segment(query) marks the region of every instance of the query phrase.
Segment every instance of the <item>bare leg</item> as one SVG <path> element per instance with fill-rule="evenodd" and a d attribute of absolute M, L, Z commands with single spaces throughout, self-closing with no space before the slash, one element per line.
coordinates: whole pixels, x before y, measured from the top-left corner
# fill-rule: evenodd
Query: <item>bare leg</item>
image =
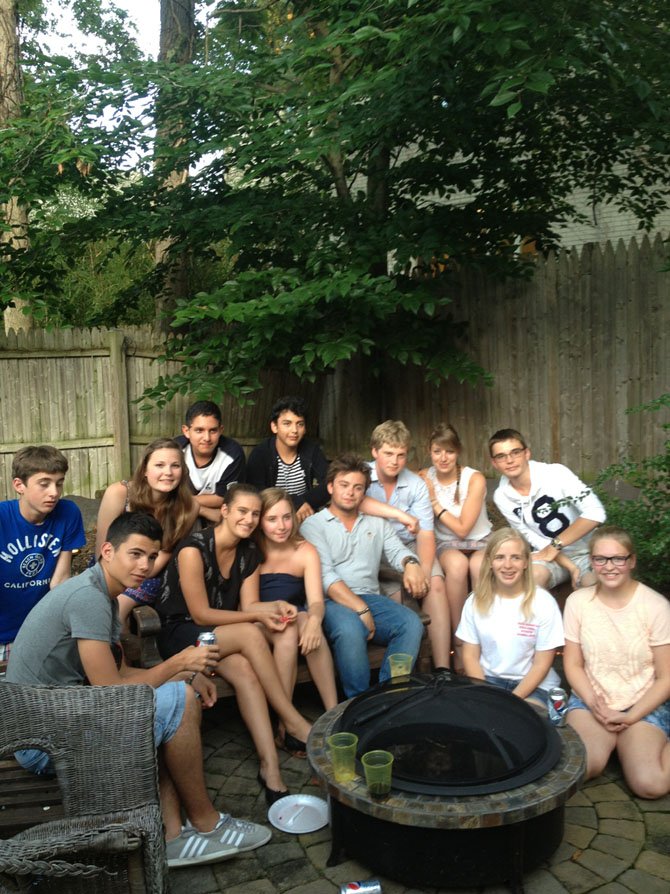
<path fill-rule="evenodd" d="M 279 791 L 285 790 L 286 786 L 281 775 L 265 693 L 253 669 L 245 657 L 239 654 L 231 654 L 220 661 L 217 667 L 217 673 L 233 686 L 241 715 L 254 743 L 259 760 L 261 776 L 270 788 Z"/>
<path fill-rule="evenodd" d="M 225 657 L 234 653 L 240 653 L 248 660 L 261 684 L 266 697 L 279 716 L 286 730 L 298 740 L 307 741 L 311 726 L 292 705 L 279 679 L 277 668 L 264 635 L 255 624 L 250 622 L 216 627 L 215 631 L 221 656 Z"/>
<path fill-rule="evenodd" d="M 162 753 L 162 749 L 159 749 L 158 757 L 159 773 L 159 788 L 162 816 L 165 829 L 165 836 L 168 841 L 177 837 L 180 833 L 182 825 L 181 808 L 179 797 L 165 764 Z"/>
<path fill-rule="evenodd" d="M 298 651 L 298 638 L 299 634 L 297 620 L 280 633 L 274 633 L 264 630 L 272 649 L 273 658 L 276 665 L 279 679 L 288 698 L 292 700 L 297 673 Z"/>
<path fill-rule="evenodd" d="M 189 820 L 200 831 L 211 831 L 219 820 L 219 814 L 212 804 L 206 791 L 200 730 L 201 712 L 192 687 L 187 686 L 185 707 L 182 721 L 174 736 L 162 745 L 163 756 L 166 769 L 170 779 L 170 784 L 164 782 L 161 788 L 161 804 L 167 807 L 170 815 L 164 819 L 170 822 L 170 831 L 174 829 L 174 795 L 169 786 L 173 786 Z M 169 833 L 167 837 L 175 837 Z"/>
<path fill-rule="evenodd" d="M 308 668 L 313 681 L 316 686 L 326 711 L 336 706 L 338 701 L 333 662 L 331 651 L 324 634 L 319 648 L 309 653 L 306 657 Z M 300 612 L 297 619 L 299 636 L 301 635 L 307 620 L 306 612 Z"/>
<path fill-rule="evenodd" d="M 591 712 L 585 709 L 573 709 L 568 712 L 567 723 L 578 733 L 585 747 L 587 762 L 586 779 L 598 777 L 604 770 L 611 754 L 617 744 L 617 734 L 610 732 L 595 719 Z"/>
<path fill-rule="evenodd" d="M 474 550 L 469 557 L 469 568 L 471 587 L 473 591 L 477 584 L 485 550 L 481 550 Z"/>
<path fill-rule="evenodd" d="M 446 549 L 441 552 L 439 558 L 440 563 L 445 573 L 445 586 L 450 615 L 454 649 L 454 660 L 453 665 L 455 670 L 462 673 L 463 667 L 461 644 L 455 637 L 455 632 L 459 624 L 462 611 L 468 592 L 469 560 L 461 551 L 454 549 Z"/>
<path fill-rule="evenodd" d="M 451 661 L 451 635 L 450 608 L 445 587 L 444 578 L 438 575 L 433 575 L 430 581 L 430 588 L 428 593 L 421 602 L 421 606 L 431 619 L 427 629 L 430 643 L 433 663 L 434 667 L 450 667 Z"/>
<path fill-rule="evenodd" d="M 532 566 L 533 577 L 536 585 L 546 589 L 551 577 L 549 568 L 539 563 L 533 563 Z"/>
<path fill-rule="evenodd" d="M 633 792 L 641 798 L 655 799 L 666 796 L 670 790 L 670 743 L 663 732 L 657 727 L 645 721 L 639 721 L 618 735 L 617 750 L 626 781 Z"/>

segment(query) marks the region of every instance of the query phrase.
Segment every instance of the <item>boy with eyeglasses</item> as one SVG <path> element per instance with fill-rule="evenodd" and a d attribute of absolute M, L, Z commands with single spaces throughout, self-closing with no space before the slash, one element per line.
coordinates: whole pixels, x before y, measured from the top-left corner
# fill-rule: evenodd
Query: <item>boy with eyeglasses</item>
<path fill-rule="evenodd" d="M 502 477 L 492 499 L 510 525 L 521 533 L 529 542 L 533 551 L 533 570 L 535 581 L 539 586 L 550 589 L 571 578 L 573 586 L 588 586 L 595 582 L 590 566 L 588 544 L 592 531 L 606 520 L 605 508 L 592 490 L 564 465 L 556 463 L 544 463 L 531 460 L 531 452 L 522 434 L 512 429 L 500 429 L 488 440 L 492 465 Z"/>

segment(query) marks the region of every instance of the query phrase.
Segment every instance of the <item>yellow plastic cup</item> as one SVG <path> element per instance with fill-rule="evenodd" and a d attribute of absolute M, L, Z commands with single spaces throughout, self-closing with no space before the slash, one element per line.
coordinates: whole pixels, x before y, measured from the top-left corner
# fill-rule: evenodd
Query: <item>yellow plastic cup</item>
<path fill-rule="evenodd" d="M 411 673 L 413 662 L 413 655 L 402 653 L 393 653 L 388 658 L 390 669 L 391 677 L 409 676 Z"/>
<path fill-rule="evenodd" d="M 356 778 L 355 761 L 358 738 L 355 734 L 346 732 L 339 732 L 328 737 L 327 742 L 330 752 L 335 781 L 339 783 L 348 783 Z"/>
<path fill-rule="evenodd" d="M 370 796 L 375 799 L 382 799 L 387 797 L 391 790 L 393 755 L 385 750 L 374 750 L 364 754 L 361 759 L 364 769 L 366 782 Z"/>

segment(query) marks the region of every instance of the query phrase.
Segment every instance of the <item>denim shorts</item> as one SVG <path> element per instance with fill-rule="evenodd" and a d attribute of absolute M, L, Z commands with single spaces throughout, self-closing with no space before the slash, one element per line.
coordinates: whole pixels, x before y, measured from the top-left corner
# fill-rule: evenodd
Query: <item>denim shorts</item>
<path fill-rule="evenodd" d="M 510 692 L 514 692 L 513 691 L 521 680 L 515 680 L 498 677 L 491 675 L 485 675 L 486 682 Z M 548 699 L 548 692 L 538 687 L 535 690 L 525 697 L 525 699 L 532 699 L 541 702 L 546 708 Z"/>
<path fill-rule="evenodd" d="M 185 707 L 186 691 L 186 684 L 182 682 L 173 682 L 164 684 L 154 690 L 154 733 L 156 746 L 168 741 L 174 736 L 182 721 Z M 26 749 L 15 752 L 14 756 L 19 764 L 25 769 L 39 775 L 54 775 L 54 770 L 50 755 L 40 749 Z"/>
<path fill-rule="evenodd" d="M 641 719 L 641 721 L 647 722 L 657 727 L 670 739 L 670 700 L 661 704 L 653 711 Z M 568 701 L 567 708 L 567 712 L 576 709 L 590 710 L 586 704 L 575 694 L 571 694 Z"/>

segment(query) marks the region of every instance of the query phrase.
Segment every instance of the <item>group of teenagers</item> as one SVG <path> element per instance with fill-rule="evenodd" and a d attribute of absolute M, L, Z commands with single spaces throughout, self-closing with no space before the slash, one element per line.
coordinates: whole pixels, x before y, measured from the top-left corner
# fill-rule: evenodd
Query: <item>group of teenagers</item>
<path fill-rule="evenodd" d="M 8 682 L 53 684 L 146 682 L 156 688 L 156 740 L 164 745 L 161 780 L 169 866 L 211 862 L 266 843 L 270 830 L 217 812 L 207 797 L 201 770 L 194 773 L 192 756 L 199 743 L 199 711 L 217 700 L 211 673 L 231 683 L 259 758 L 258 783 L 269 805 L 289 792 L 281 775 L 277 746 L 302 756 L 311 726 L 292 704 L 299 654 L 304 655 L 326 711 L 338 703 L 335 669 L 346 698 L 369 687 L 368 641 L 388 646 L 379 679 L 389 678 L 388 655 L 398 651 L 417 656 L 424 630 L 421 620 L 400 598 L 404 586 L 430 618 L 427 630 L 435 669 L 449 668 L 546 705 L 549 690 L 561 682 L 553 666 L 557 649 L 563 649 L 563 670 L 571 691 L 567 718 L 586 746 L 588 778 L 599 775 L 616 749 L 628 786 L 641 797 L 658 798 L 670 792 L 670 606 L 665 598 L 634 579 L 635 550 L 626 531 L 605 525 L 605 511 L 597 496 L 565 466 L 533 461 L 525 438 L 515 429 L 501 429 L 488 440 L 491 462 L 501 478 L 492 498 L 508 525 L 494 531 L 486 509 L 487 487 L 483 473 L 462 463 L 463 446 L 453 426 L 439 424 L 429 438 L 430 465 L 417 474 L 406 468 L 411 436 L 403 422 L 390 420 L 374 428 L 369 461 L 348 453 L 328 463 L 317 442 L 306 436 L 306 409 L 302 399 L 288 396 L 274 404 L 269 435 L 246 457 L 239 444 L 224 434 L 219 406 L 203 400 L 188 408 L 181 436 L 149 444 L 132 478 L 108 486 L 99 507 L 94 567 L 70 579 L 70 553 L 86 542 L 77 506 L 61 497 L 67 461 L 54 447 L 27 447 L 15 455 L 12 476 L 19 499 L 0 504 L 0 658 L 8 658 Z M 152 603 L 162 619 L 158 645 L 164 662 L 149 670 L 130 668 L 113 652 L 129 613 L 137 603 Z M 49 771 L 49 756 L 34 750 L 20 754 L 21 763 L 37 772 Z M 568 580 L 574 587 L 562 614 L 550 590 Z M 198 634 L 214 631 L 217 645 L 197 647 Z"/>

